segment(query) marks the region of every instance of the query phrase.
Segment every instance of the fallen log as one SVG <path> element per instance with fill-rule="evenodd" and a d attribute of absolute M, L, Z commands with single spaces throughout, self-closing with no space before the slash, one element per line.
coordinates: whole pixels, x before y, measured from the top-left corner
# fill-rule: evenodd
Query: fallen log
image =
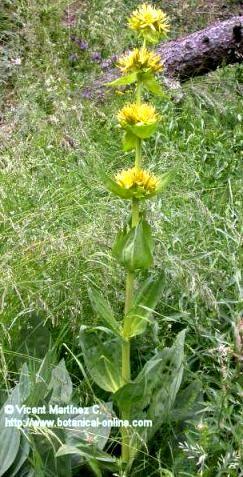
<path fill-rule="evenodd" d="M 165 77 L 173 79 L 183 82 L 194 76 L 202 75 L 215 70 L 222 65 L 238 63 L 243 62 L 243 16 L 235 16 L 225 21 L 219 21 L 211 25 L 204 29 L 174 40 L 159 44 L 157 48 L 157 52 L 161 57 L 164 64 L 164 69 L 163 73 Z M 120 76 L 119 69 L 109 66 L 109 62 L 105 62 L 107 70 L 88 88 L 84 91 L 84 95 L 88 96 L 95 92 L 102 95 L 105 83 L 113 80 Z"/>
<path fill-rule="evenodd" d="M 243 16 L 237 16 L 223 22 L 218 22 L 204 29 L 191 34 L 185 37 L 159 45 L 157 50 L 164 62 L 164 72 L 166 76 L 174 77 L 181 81 L 185 81 L 189 78 L 198 75 L 202 75 L 214 70 L 219 66 L 223 64 L 232 64 L 243 61 Z"/>

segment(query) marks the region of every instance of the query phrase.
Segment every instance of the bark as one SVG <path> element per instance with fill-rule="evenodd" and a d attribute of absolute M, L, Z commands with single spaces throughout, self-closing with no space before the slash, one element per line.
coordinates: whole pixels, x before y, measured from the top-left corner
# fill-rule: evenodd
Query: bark
<path fill-rule="evenodd" d="M 219 66 L 223 64 L 231 64 L 243 61 L 243 16 L 237 16 L 223 22 L 218 22 L 204 29 L 177 40 L 168 42 L 159 46 L 157 51 L 161 56 L 164 62 L 165 68 L 165 75 L 175 77 L 181 81 L 184 81 L 193 76 L 202 75 L 214 70 Z"/>
<path fill-rule="evenodd" d="M 205 74 L 216 69 L 223 64 L 231 64 L 238 63 L 243 61 L 243 16 L 235 16 L 225 21 L 219 21 L 202 30 L 193 33 L 178 39 L 162 43 L 157 47 L 157 51 L 161 57 L 164 64 L 164 73 L 165 77 L 181 81 L 185 81 L 192 77 Z M 102 97 L 102 91 L 105 83 L 120 76 L 119 69 L 109 66 L 109 60 L 105 63 L 107 69 L 95 82 L 89 89 L 84 90 L 84 95 L 88 96 L 95 92 Z"/>

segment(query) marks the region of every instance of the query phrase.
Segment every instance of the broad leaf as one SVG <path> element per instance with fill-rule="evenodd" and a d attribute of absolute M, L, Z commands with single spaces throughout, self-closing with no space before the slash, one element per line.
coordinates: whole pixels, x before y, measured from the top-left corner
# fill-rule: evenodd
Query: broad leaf
<path fill-rule="evenodd" d="M 26 362 L 21 369 L 19 382 L 12 391 L 10 396 L 4 405 L 0 412 L 0 461 L 1 465 L 0 470 L 0 476 L 4 474 L 8 469 L 9 476 L 13 477 L 17 474 L 24 463 L 29 453 L 30 448 L 27 440 L 17 427 L 7 427 L 7 419 L 21 419 L 21 415 L 16 408 L 16 405 L 20 407 L 29 396 L 31 389 L 31 385 L 29 377 L 29 371 Z M 10 407 L 12 412 L 7 413 Z"/>
<path fill-rule="evenodd" d="M 116 459 L 110 455 L 104 452 L 89 444 L 81 443 L 77 446 L 62 445 L 58 450 L 56 454 L 57 457 L 61 457 L 67 455 L 77 455 L 77 454 L 86 459 L 86 460 L 93 459 L 103 462 L 108 462 L 108 463 L 117 461 L 116 460 Z"/>
<path fill-rule="evenodd" d="M 137 124 L 133 126 L 126 126 L 126 130 L 129 132 L 142 139 L 146 139 L 150 137 L 150 136 L 154 134 L 158 127 L 158 122 L 148 125 L 141 124 Z"/>
<path fill-rule="evenodd" d="M 109 303 L 108 303 L 98 291 L 98 290 L 94 288 L 90 288 L 89 291 L 89 296 L 91 303 L 92 307 L 95 312 L 105 323 L 108 327 L 110 329 L 118 336 L 120 336 L 120 326 L 118 322 L 117 322 L 115 318 L 112 310 Z"/>
<path fill-rule="evenodd" d="M 64 359 L 62 359 L 58 365 L 52 370 L 50 384 L 49 382 L 48 389 L 53 391 L 50 399 L 50 403 L 55 403 L 60 405 L 69 403 L 71 399 L 73 390 L 72 386 L 72 382 L 69 374 L 66 368 Z"/>
<path fill-rule="evenodd" d="M 16 418 L 21 419 L 16 409 L 16 405 L 20 406 L 21 402 L 19 388 L 18 384 L 13 390 L 10 396 L 4 405 L 0 412 L 0 461 L 1 465 L 0 470 L 0 476 L 4 475 L 4 474 L 11 466 L 14 462 L 18 453 L 20 444 L 20 430 L 16 427 L 8 427 L 6 423 L 6 419 Z M 8 409 L 13 411 L 9 415 L 7 411 Z"/>
<path fill-rule="evenodd" d="M 21 402 L 22 402 L 26 401 L 29 397 L 32 389 L 30 375 L 28 367 L 26 363 L 24 363 L 20 373 L 19 384 L 19 388 L 20 398 Z"/>
<path fill-rule="evenodd" d="M 126 131 L 123 136 L 122 142 L 123 146 L 123 150 L 126 152 L 127 152 L 136 148 L 137 138 L 135 135 L 128 131 Z"/>
<path fill-rule="evenodd" d="M 133 419 L 137 418 L 141 419 L 145 416 L 144 412 L 151 399 L 151 394 L 160 380 L 159 374 L 160 372 L 162 360 L 161 353 L 157 353 L 154 357 L 147 362 L 142 370 L 134 381 L 125 385 L 115 393 L 113 398 L 120 410 L 125 411 Z"/>
<path fill-rule="evenodd" d="M 18 477 L 35 477 L 36 475 L 36 473 L 34 469 L 31 469 L 30 465 L 28 464 L 21 468 L 21 469 L 18 474 Z M 39 473 L 38 473 L 38 477 L 45 477 Z"/>
<path fill-rule="evenodd" d="M 117 404 L 120 410 L 125 411 L 129 415 L 130 419 L 148 419 L 152 420 L 153 426 L 148 428 L 131 430 L 131 449 L 134 449 L 131 453 L 131 463 L 143 442 L 149 441 L 168 417 L 173 405 L 182 380 L 183 370 L 184 347 L 185 329 L 178 335 L 172 347 L 159 352 L 151 359 L 147 362 L 142 370 L 134 381 L 125 385 L 115 393 L 113 398 Z"/>
<path fill-rule="evenodd" d="M 121 198 L 126 200 L 130 200 L 134 198 L 144 199 L 149 199 L 161 193 L 169 183 L 172 179 L 174 175 L 174 169 L 165 173 L 160 176 L 158 185 L 154 191 L 148 194 L 144 195 L 144 191 L 139 191 L 139 187 L 135 190 L 131 188 L 132 189 L 126 189 L 122 187 L 114 180 L 105 174 L 100 172 L 101 179 L 107 190 L 111 192 L 115 195 Z M 137 137 L 128 133 L 124 133 L 129 135 L 125 137 L 133 137 L 135 142 L 137 141 Z"/>
<path fill-rule="evenodd" d="M 65 437 L 64 428 L 55 428 L 52 435 L 44 433 L 40 434 L 40 433 L 32 437 L 34 440 L 34 468 L 38 477 L 53 477 L 55 474 L 59 477 L 71 477 L 72 473 L 71 468 L 71 459 L 69 456 L 63 457 L 56 459 L 56 450 L 58 442 L 64 442 Z"/>
<path fill-rule="evenodd" d="M 125 229 L 121 232 L 118 235 L 113 248 L 113 254 L 118 261 L 129 271 L 134 271 L 140 269 L 145 269 L 149 268 L 152 264 L 153 260 L 152 251 L 153 253 L 153 243 L 150 225 L 142 218 L 139 223 L 136 227 L 131 228 L 128 232 Z"/>
<path fill-rule="evenodd" d="M 112 86 L 115 87 L 120 86 L 124 86 L 130 84 L 131 84 L 137 81 L 137 74 L 138 73 L 134 72 L 127 75 L 123 76 L 111 82 L 105 84 L 108 86 Z"/>
<path fill-rule="evenodd" d="M 153 420 L 153 428 L 148 430 L 148 435 L 150 439 L 160 427 L 162 423 L 168 416 L 173 406 L 182 381 L 183 371 L 184 349 L 185 334 L 187 330 L 183 330 L 178 335 L 172 347 L 163 351 L 163 360 L 162 358 L 163 365 L 161 368 L 160 376 L 161 380 L 160 385 L 153 394 L 147 414 L 147 418 Z"/>
<path fill-rule="evenodd" d="M 162 88 L 158 81 L 157 82 L 156 78 L 151 75 L 144 79 L 143 83 L 146 89 L 150 92 L 158 96 L 163 97 L 164 95 L 163 89 Z"/>
<path fill-rule="evenodd" d="M 111 427 L 103 425 L 103 422 L 113 417 L 112 406 L 112 403 L 100 403 L 98 413 L 94 406 L 87 408 L 85 414 L 80 415 L 72 417 L 72 421 L 77 422 L 76 426 L 72 428 L 66 428 L 65 431 L 66 437 L 65 441 L 67 445 L 74 447 L 78 445 L 80 441 L 93 443 L 92 444 L 96 447 L 101 450 L 103 450 L 108 440 L 111 431 Z M 98 417 L 99 422 L 99 426 L 95 427 L 90 425 L 91 426 L 79 426 L 78 423 L 79 420 L 83 421 L 96 421 Z"/>
<path fill-rule="evenodd" d="M 121 376 L 121 340 L 118 338 L 105 341 L 98 336 L 97 332 L 84 326 L 82 326 L 80 330 L 80 342 L 83 353 L 86 366 L 93 380 L 104 390 L 114 393 L 124 384 Z"/>
<path fill-rule="evenodd" d="M 141 334 L 145 332 L 147 324 L 150 320 L 151 316 L 161 297 L 162 292 L 164 287 L 164 275 L 161 275 L 157 280 L 149 278 L 145 283 L 135 298 L 134 303 L 132 308 L 125 317 L 124 326 L 123 336 L 126 338 L 130 338 Z"/>
<path fill-rule="evenodd" d="M 30 451 L 30 445 L 28 441 L 24 435 L 23 434 L 21 435 L 20 446 L 17 455 L 13 464 L 10 468 L 8 472 L 8 477 L 14 477 L 19 475 L 19 472 L 23 465 L 27 459 Z"/>
<path fill-rule="evenodd" d="M 99 467 L 99 466 L 98 462 L 94 459 L 90 459 L 89 462 L 89 466 L 92 470 L 95 476 L 98 477 L 103 477 L 103 475 L 102 471 Z"/>
<path fill-rule="evenodd" d="M 36 406 L 43 401 L 43 400 L 47 395 L 50 391 L 48 386 L 50 381 L 53 367 L 53 363 L 55 362 L 55 355 L 53 350 L 49 350 L 46 354 L 36 374 L 35 379 L 30 396 L 27 403 L 31 406 Z"/>
<path fill-rule="evenodd" d="M 124 199 L 131 199 L 133 198 L 133 194 L 130 189 L 125 189 L 117 184 L 118 183 L 103 173 L 101 176 L 101 179 L 107 189 L 108 190 L 114 194 Z"/>
<path fill-rule="evenodd" d="M 200 381 L 193 381 L 184 389 L 178 393 L 176 398 L 175 405 L 172 411 L 171 416 L 174 421 L 179 422 L 184 421 L 189 419 L 193 419 L 197 418 L 198 414 L 203 408 L 203 403 L 202 386 Z"/>
<path fill-rule="evenodd" d="M 161 32 L 156 31 L 154 28 L 154 30 L 150 29 L 152 30 L 142 31 L 141 34 L 140 34 L 142 38 L 146 39 L 148 43 L 155 44 L 159 42 L 162 38 L 165 39 L 167 38 L 167 34 L 165 32 L 162 36 Z"/>

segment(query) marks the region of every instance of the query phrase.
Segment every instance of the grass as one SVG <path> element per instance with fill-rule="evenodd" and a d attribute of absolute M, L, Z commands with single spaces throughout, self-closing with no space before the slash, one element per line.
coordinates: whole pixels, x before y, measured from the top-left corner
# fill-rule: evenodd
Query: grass
<path fill-rule="evenodd" d="M 0 357 L 3 389 L 15 381 L 18 364 L 15 353 L 23 353 L 23 340 L 31 326 L 40 320 L 45 323 L 61 357 L 65 352 L 62 343 L 66 343 L 76 353 L 80 353 L 77 338 L 79 325 L 94 322 L 87 294 L 87 283 L 95 281 L 120 311 L 123 301 L 123 276 L 111 257 L 110 249 L 117 230 L 127 215 L 120 201 L 106 193 L 99 181 L 97 170 L 99 165 L 111 173 L 131 163 L 129 154 L 122 154 L 115 115 L 124 98 L 115 94 L 104 101 L 86 101 L 81 94 L 81 88 L 98 75 L 99 67 L 71 39 L 72 34 L 88 41 L 92 51 L 100 51 L 104 57 L 120 52 L 131 42 L 131 36 L 124 29 L 125 16 L 138 3 L 106 0 L 81 1 L 71 5 L 65 0 L 57 2 L 47 0 L 43 2 L 19 0 L 16 9 L 11 1 L 3 3 L 4 24 L 1 32 L 2 64 L 2 82 L 1 161 L 1 323 L 2 336 Z M 133 475 L 164 475 L 162 468 L 170 469 L 176 475 L 239 476 L 240 422 L 240 404 L 239 365 L 235 344 L 242 306 L 241 271 L 239 260 L 241 213 L 242 109 L 242 66 L 236 65 L 223 68 L 205 77 L 191 80 L 182 87 L 183 97 L 179 102 L 161 101 L 156 104 L 165 119 L 157 136 L 147 144 L 144 152 L 147 162 L 153 171 L 162 172 L 173 166 L 176 170 L 175 179 L 161 199 L 151 204 L 157 251 L 155 269 L 165 269 L 167 281 L 166 290 L 155 317 L 155 327 L 147 338 L 137 339 L 135 365 L 139 366 L 153 350 L 152 338 L 166 345 L 178 330 L 187 326 L 187 365 L 185 384 L 198 378 L 202 383 L 205 412 L 201 418 L 172 433 L 169 423 L 152 445 L 151 456 L 138 463 Z M 202 9 L 202 2 L 191 1 L 179 6 L 165 1 L 165 7 L 173 20 L 172 36 L 197 29 L 214 20 L 211 8 L 198 18 L 194 8 Z M 79 384 L 81 377 L 72 358 L 67 354 L 68 368 Z M 229 8 L 237 14 L 237 2 Z M 72 54 L 77 55 L 77 62 L 69 61 Z M 38 353 L 32 342 L 33 354 Z M 16 58 L 20 58 L 21 65 L 16 64 Z M 192 21 L 187 20 L 191 11 Z"/>

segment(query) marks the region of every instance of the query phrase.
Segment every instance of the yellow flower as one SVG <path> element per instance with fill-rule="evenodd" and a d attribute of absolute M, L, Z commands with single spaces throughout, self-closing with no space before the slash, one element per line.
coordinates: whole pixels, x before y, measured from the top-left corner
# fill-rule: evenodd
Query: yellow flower
<path fill-rule="evenodd" d="M 139 48 L 141 49 L 136 48 L 128 54 L 121 57 L 118 62 L 117 66 L 121 69 L 122 73 L 144 72 L 148 72 L 157 73 L 163 69 L 163 65 L 162 65 L 160 56 L 150 51 L 146 47 Z"/>
<path fill-rule="evenodd" d="M 132 13 L 132 14 L 128 21 L 128 25 L 131 29 L 136 31 L 145 38 L 152 42 L 158 41 L 160 37 L 166 36 L 166 35 L 170 29 L 168 19 L 166 15 L 163 11 L 145 3 Z"/>
<path fill-rule="evenodd" d="M 135 103 L 131 103 L 124 106 L 119 112 L 117 116 L 119 122 L 122 127 L 138 125 L 152 125 L 157 123 L 159 119 L 159 116 L 155 109 L 152 105 L 145 103 L 139 104 Z"/>
<path fill-rule="evenodd" d="M 148 195 L 155 193 L 160 183 L 160 179 L 148 171 L 135 167 L 129 169 L 125 169 L 120 172 L 115 176 L 115 180 L 119 186 L 125 189 L 133 189 L 136 196 L 136 192 L 140 196 Z"/>

